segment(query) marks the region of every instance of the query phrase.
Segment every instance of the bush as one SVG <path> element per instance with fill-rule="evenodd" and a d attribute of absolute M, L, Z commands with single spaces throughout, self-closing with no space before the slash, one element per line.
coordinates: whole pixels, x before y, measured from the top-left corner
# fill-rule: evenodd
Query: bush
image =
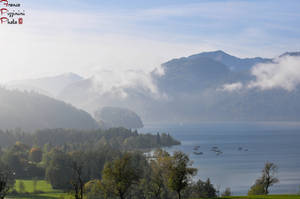
<path fill-rule="evenodd" d="M 226 188 L 224 192 L 222 193 L 222 197 L 231 196 L 231 189 L 230 188 Z"/>
<path fill-rule="evenodd" d="M 210 179 L 206 179 L 208 180 L 205 182 L 198 180 L 196 184 L 191 185 L 191 187 L 190 189 L 192 190 L 191 197 L 194 198 L 214 198 L 218 196 L 216 194 L 217 192 L 213 185 L 211 184 Z"/>
<path fill-rule="evenodd" d="M 259 181 L 257 181 L 250 189 L 248 192 L 249 197 L 251 195 L 263 195 L 265 191 L 264 190 L 264 185 Z"/>

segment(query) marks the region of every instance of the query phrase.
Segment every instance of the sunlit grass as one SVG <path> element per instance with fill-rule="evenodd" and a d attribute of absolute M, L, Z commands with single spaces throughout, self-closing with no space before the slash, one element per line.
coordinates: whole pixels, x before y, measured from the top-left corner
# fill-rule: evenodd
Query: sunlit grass
<path fill-rule="evenodd" d="M 24 193 L 20 193 L 17 195 L 11 195 L 7 198 L 28 199 L 73 199 L 73 198 L 70 194 L 65 193 L 61 190 L 56 190 L 52 188 L 51 184 L 44 180 L 38 180 L 36 186 L 36 190 L 34 190 L 34 181 L 32 180 L 17 180 L 14 189 L 18 192 L 20 192 L 19 185 L 21 181 L 23 182 L 24 186 Z M 262 196 L 237 196 L 223 197 L 219 199 L 300 199 L 300 195 L 270 195 L 266 196 L 264 195 Z M 36 193 L 33 192 L 36 191 Z"/>
<path fill-rule="evenodd" d="M 300 195 L 269 195 L 265 196 L 267 195 L 263 195 L 261 196 L 238 196 L 224 197 L 221 199 L 300 199 Z"/>
<path fill-rule="evenodd" d="M 36 187 L 34 191 L 34 181 L 32 180 L 16 180 L 16 182 L 14 188 L 18 193 L 19 194 L 11 194 L 7 197 L 9 198 L 28 199 L 39 199 L 37 198 L 46 199 L 57 199 L 55 198 L 67 199 L 72 198 L 69 194 L 65 193 L 61 190 L 57 190 L 52 188 L 51 184 L 44 180 L 37 180 Z M 20 193 L 20 182 L 23 182 L 24 186 L 24 190 L 23 193 Z"/>

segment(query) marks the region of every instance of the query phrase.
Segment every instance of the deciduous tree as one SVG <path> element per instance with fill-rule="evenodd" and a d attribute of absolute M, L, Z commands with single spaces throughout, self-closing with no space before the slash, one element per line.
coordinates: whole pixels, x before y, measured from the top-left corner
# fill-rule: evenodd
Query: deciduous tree
<path fill-rule="evenodd" d="M 185 189 L 189 184 L 191 180 L 192 176 L 193 176 L 197 173 L 197 169 L 189 167 L 193 164 L 192 163 L 187 155 L 182 152 L 177 151 L 173 154 L 170 167 L 169 169 L 168 178 L 168 186 L 177 193 L 178 197 L 178 199 L 181 199 L 181 191 Z"/>
<path fill-rule="evenodd" d="M 261 179 L 262 183 L 264 186 L 264 194 L 266 194 L 266 196 L 269 192 L 269 187 L 273 186 L 274 184 L 279 182 L 278 178 L 275 177 L 276 173 L 277 173 L 278 169 L 277 165 L 273 164 L 275 163 L 267 162 L 265 165 L 264 169 L 262 171 L 262 175 Z"/>
<path fill-rule="evenodd" d="M 132 185 L 136 184 L 139 182 L 140 176 L 138 170 L 138 168 L 133 167 L 132 159 L 131 155 L 127 153 L 128 154 L 125 154 L 120 158 L 106 164 L 103 170 L 102 178 L 101 183 L 101 187 L 106 195 L 107 196 L 111 194 L 118 196 L 121 199 L 125 199 L 127 194 L 129 191 Z"/>
<path fill-rule="evenodd" d="M 262 174 L 261 178 L 257 179 L 255 183 L 250 189 L 248 193 L 248 195 L 258 195 L 263 194 L 267 195 L 269 192 L 269 188 L 276 183 L 280 182 L 279 181 L 275 176 L 277 172 L 278 168 L 274 163 L 268 162 L 265 165 L 264 169 L 262 170 Z"/>

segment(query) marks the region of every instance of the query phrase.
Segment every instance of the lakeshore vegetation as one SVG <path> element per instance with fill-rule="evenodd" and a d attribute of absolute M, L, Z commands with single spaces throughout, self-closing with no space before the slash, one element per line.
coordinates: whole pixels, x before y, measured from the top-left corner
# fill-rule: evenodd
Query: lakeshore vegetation
<path fill-rule="evenodd" d="M 34 133 L 24 133 L 20 130 L 10 131 L 0 131 L 0 143 L 2 147 L 0 151 L 0 198 L 18 198 L 22 199 L 33 198 L 52 199 L 56 198 L 67 199 L 142 199 L 187 199 L 210 198 L 276 198 L 300 198 L 295 195 L 283 195 L 269 196 L 269 188 L 280 180 L 276 179 L 277 167 L 274 163 L 267 162 L 262 170 L 262 174 L 250 188 L 247 197 L 232 197 L 230 187 L 223 192 L 216 189 L 210 179 L 200 179 L 195 182 L 193 177 L 197 174 L 197 169 L 193 167 L 189 156 L 180 151 L 176 151 L 171 154 L 160 148 L 181 144 L 167 133 L 147 134 L 140 134 L 136 131 L 129 130 L 124 128 L 112 128 L 107 130 L 92 130 L 88 131 L 67 129 L 51 129 L 39 130 Z M 146 152 L 150 150 L 154 151 L 150 157 Z"/>

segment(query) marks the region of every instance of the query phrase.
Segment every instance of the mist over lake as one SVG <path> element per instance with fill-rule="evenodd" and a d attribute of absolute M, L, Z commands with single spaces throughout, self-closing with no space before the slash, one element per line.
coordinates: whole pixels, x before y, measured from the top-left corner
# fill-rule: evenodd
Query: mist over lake
<path fill-rule="evenodd" d="M 188 154 L 195 164 L 192 165 L 198 169 L 198 173 L 196 177 L 205 180 L 209 177 L 214 185 L 222 191 L 227 187 L 230 187 L 234 195 L 246 195 L 250 187 L 261 174 L 261 171 L 266 161 L 273 162 L 278 165 L 278 177 L 280 182 L 271 188 L 271 194 L 282 193 L 289 193 L 294 194 L 299 191 L 300 181 L 300 147 L 299 143 L 300 137 L 300 123 L 292 122 L 241 122 L 237 123 L 233 122 L 217 122 L 215 123 L 183 124 L 173 124 L 163 125 L 147 124 L 140 132 L 167 132 L 175 138 L 181 141 L 181 145 L 171 147 L 165 149 L 169 152 L 180 150 Z M 224 154 L 217 155 L 210 149 L 217 146 Z M 194 154 L 194 146 L 200 146 L 197 152 L 203 152 L 203 156 Z"/>

